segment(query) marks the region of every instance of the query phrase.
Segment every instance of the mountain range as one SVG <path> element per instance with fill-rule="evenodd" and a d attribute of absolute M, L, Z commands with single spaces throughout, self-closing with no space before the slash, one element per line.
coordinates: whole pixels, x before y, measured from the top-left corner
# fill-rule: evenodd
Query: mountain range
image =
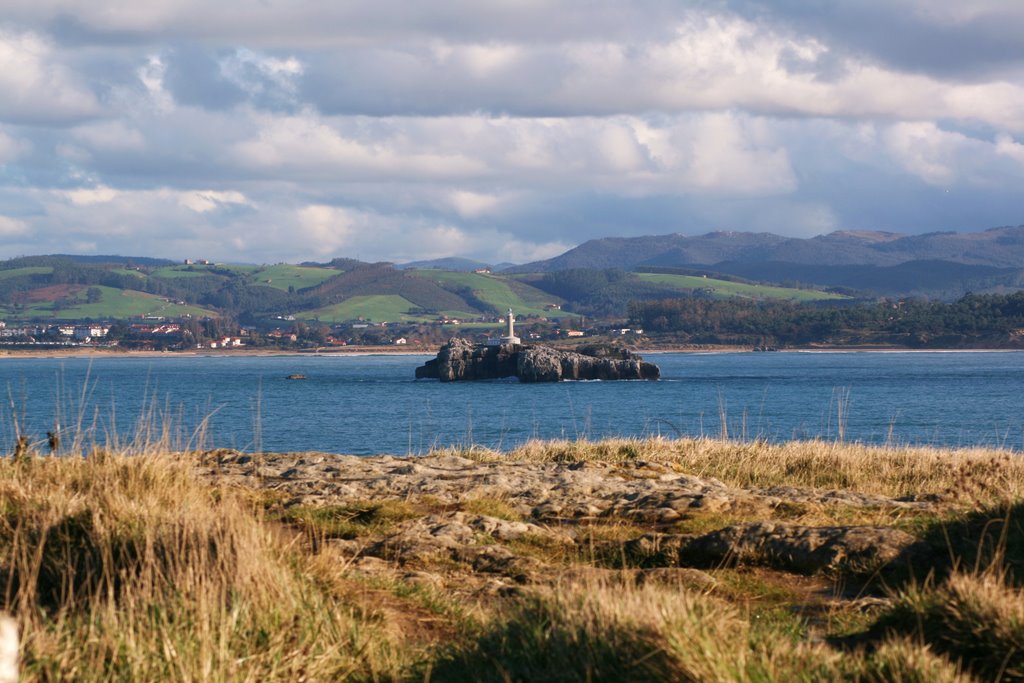
<path fill-rule="evenodd" d="M 554 258 L 509 268 L 511 273 L 550 272 L 574 269 L 619 268 L 626 270 L 675 269 L 732 275 L 763 282 L 796 282 L 882 294 L 928 294 L 948 298 L 970 290 L 980 291 L 1020 287 L 1024 282 L 1024 226 L 994 228 L 979 232 L 937 232 L 915 235 L 874 231 L 839 231 L 810 238 L 792 238 L 769 233 L 717 232 L 696 236 L 678 234 L 590 240 Z"/>
<path fill-rule="evenodd" d="M 775 262 L 825 266 L 868 265 L 885 267 L 915 261 L 941 261 L 998 268 L 1024 268 L 1024 225 L 1015 227 L 1000 227 L 978 232 L 935 232 L 917 235 L 872 231 L 839 231 L 809 238 L 784 237 L 770 233 L 713 232 L 697 236 L 674 234 L 625 238 L 606 238 L 590 240 L 554 258 L 513 267 L 514 272 L 545 272 L 578 268 L 620 267 L 629 270 L 641 266 L 708 266 L 726 262 Z"/>

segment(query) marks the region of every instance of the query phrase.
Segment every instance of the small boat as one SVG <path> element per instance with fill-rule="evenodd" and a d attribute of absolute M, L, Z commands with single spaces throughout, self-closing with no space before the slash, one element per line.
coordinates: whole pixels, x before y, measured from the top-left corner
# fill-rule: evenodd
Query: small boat
<path fill-rule="evenodd" d="M 296 374 L 291 374 L 286 377 L 286 379 L 291 380 L 304 380 L 308 378 L 303 374 L 295 373 Z"/>

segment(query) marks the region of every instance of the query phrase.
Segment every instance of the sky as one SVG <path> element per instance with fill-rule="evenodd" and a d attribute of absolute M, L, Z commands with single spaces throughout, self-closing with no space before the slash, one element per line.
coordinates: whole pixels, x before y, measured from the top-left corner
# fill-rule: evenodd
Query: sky
<path fill-rule="evenodd" d="M 754 230 L 804 238 L 837 230 L 968 231 L 1024 223 L 1024 6 L 1020 0 L 694 0 L 376 0 L 1 0 L 0 5 L 0 257 L 47 253 L 116 254 L 263 263 L 352 258 L 401 262 L 450 256 L 519 263 L 554 256 L 590 238 Z"/>

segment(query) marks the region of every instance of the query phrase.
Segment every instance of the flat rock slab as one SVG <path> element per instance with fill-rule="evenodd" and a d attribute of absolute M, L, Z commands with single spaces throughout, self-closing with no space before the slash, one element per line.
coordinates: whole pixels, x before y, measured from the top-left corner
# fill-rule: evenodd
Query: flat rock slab
<path fill-rule="evenodd" d="M 804 574 L 839 572 L 863 575 L 909 562 L 928 563 L 935 559 L 925 545 L 901 530 L 878 526 L 812 526 L 773 521 L 726 524 L 727 519 L 770 519 L 779 505 L 790 504 L 929 511 L 942 504 L 928 497 L 898 499 L 847 492 L 791 487 L 749 488 L 731 487 L 718 480 L 679 472 L 669 464 L 636 460 L 619 463 L 479 461 L 452 455 L 420 457 L 363 457 L 304 453 L 251 455 L 222 450 L 201 457 L 200 474 L 217 481 L 279 492 L 286 505 L 340 505 L 386 500 L 429 500 L 431 513 L 401 522 L 381 536 L 350 543 L 349 556 L 376 557 L 392 566 L 414 566 L 437 561 L 458 563 L 481 574 L 502 576 L 517 583 L 540 580 L 545 573 L 537 560 L 510 550 L 519 541 L 532 538 L 550 548 L 574 545 L 576 538 L 586 538 L 586 525 L 637 526 L 648 531 L 627 540 L 602 542 L 610 556 L 626 558 L 628 565 L 646 572 L 638 581 L 688 580 L 695 585 L 711 585 L 698 574 L 687 574 L 679 570 L 739 564 L 756 564 Z M 711 522 L 721 514 L 724 527 L 702 534 L 670 533 L 676 522 L 698 516 Z M 464 511 L 463 506 L 475 500 L 502 505 L 513 514 L 507 519 Z"/>
<path fill-rule="evenodd" d="M 760 509 L 766 513 L 784 502 L 916 510 L 930 509 L 938 504 L 927 500 L 904 500 L 870 495 L 792 487 L 749 489 L 728 486 L 717 479 L 696 477 L 661 463 L 638 461 L 619 463 L 588 462 L 570 463 L 496 461 L 477 461 L 456 456 L 397 457 L 393 456 L 366 457 L 322 454 L 264 454 L 256 456 L 228 451 L 210 455 L 198 469 L 203 476 L 241 485 L 271 489 L 296 498 L 294 502 L 332 504 L 357 500 L 402 499 L 428 495 L 441 503 L 454 505 L 473 498 L 493 498 L 505 502 L 521 516 L 548 523 L 561 520 L 613 517 L 644 523 L 670 523 L 689 513 L 739 512 L 756 515 Z"/>

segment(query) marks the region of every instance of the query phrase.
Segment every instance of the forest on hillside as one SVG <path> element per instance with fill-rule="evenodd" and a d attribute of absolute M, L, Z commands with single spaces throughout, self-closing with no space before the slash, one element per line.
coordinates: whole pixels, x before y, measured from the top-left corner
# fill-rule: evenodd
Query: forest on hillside
<path fill-rule="evenodd" d="M 680 298 L 633 302 L 629 308 L 630 322 L 656 335 L 682 342 L 706 344 L 741 344 L 758 346 L 887 344 L 916 347 L 1018 346 L 1024 336 L 1024 291 L 1011 294 L 967 295 L 952 303 L 913 300 L 885 301 L 849 306 L 815 306 L 776 301 L 755 302 L 738 299 L 715 300 L 700 298 Z"/>

